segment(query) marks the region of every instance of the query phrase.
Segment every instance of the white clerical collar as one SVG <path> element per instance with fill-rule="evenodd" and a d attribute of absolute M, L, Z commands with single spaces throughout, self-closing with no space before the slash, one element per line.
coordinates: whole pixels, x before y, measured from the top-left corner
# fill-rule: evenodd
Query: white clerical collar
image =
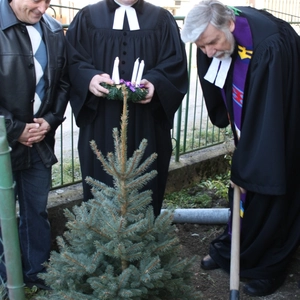
<path fill-rule="evenodd" d="M 126 12 L 127 17 L 129 25 L 130 30 L 138 30 L 140 29 L 137 17 L 136 12 L 134 8 L 130 6 L 126 6 L 121 4 L 116 1 L 115 1 L 120 7 L 115 10 L 114 21 L 113 25 L 113 29 L 122 30 L 123 28 L 125 13 Z"/>
<path fill-rule="evenodd" d="M 217 58 L 214 57 L 206 74 L 203 78 L 221 88 L 223 88 L 225 83 L 228 72 L 231 64 L 232 58 L 230 57 L 221 60 Z"/>

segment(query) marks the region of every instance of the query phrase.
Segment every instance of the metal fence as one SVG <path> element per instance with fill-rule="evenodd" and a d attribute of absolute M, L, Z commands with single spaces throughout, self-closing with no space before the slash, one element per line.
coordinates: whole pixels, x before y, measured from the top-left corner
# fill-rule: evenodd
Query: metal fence
<path fill-rule="evenodd" d="M 182 155 L 224 142 L 231 134 L 230 128 L 220 130 L 212 125 L 208 117 L 206 108 L 197 74 L 196 61 L 196 48 L 194 44 L 186 44 L 186 50 L 188 61 L 189 83 L 189 88 L 187 93 L 183 100 L 182 104 L 175 116 L 174 123 L 174 127 L 172 131 L 173 147 L 173 158 L 177 163 Z M 78 129 L 75 123 L 70 105 L 66 112 L 66 121 L 58 128 L 56 136 L 56 147 L 55 151 L 59 161 L 56 165 L 53 166 L 52 187 L 54 189 L 73 184 L 81 181 L 81 177 L 79 161 L 77 149 Z M 53 16 L 62 21 L 70 22 L 80 8 L 52 5 Z M 267 10 L 276 16 L 290 22 L 297 32 L 299 32 L 300 17 L 275 11 Z M 176 16 L 175 18 L 179 26 L 182 27 L 184 21 L 184 17 Z M 67 31 L 68 24 L 63 22 L 63 24 Z"/>
<path fill-rule="evenodd" d="M 172 131 L 173 149 L 173 160 L 180 161 L 180 155 L 224 142 L 226 135 L 226 130 L 220 130 L 212 125 L 207 115 L 207 111 L 204 103 L 201 89 L 197 74 L 196 63 L 196 49 L 195 45 L 187 44 L 186 49 L 188 60 L 189 84 L 189 90 L 184 98 L 181 106 L 175 116 L 174 123 L 174 127 Z M 56 147 L 55 152 L 58 158 L 59 162 L 53 166 L 52 187 L 54 189 L 80 182 L 81 178 L 77 148 L 78 133 L 79 129 L 77 127 L 72 113 L 72 109 L 68 106 L 66 112 L 66 120 L 58 129 L 56 135 Z M 184 17 L 175 17 L 180 28 L 183 25 Z M 53 5 L 52 9 L 62 9 L 62 7 Z M 64 27 L 67 29 L 68 25 L 64 23 Z M 56 12 L 54 16 L 61 15 Z M 63 7 L 63 9 L 68 9 L 68 7 Z"/>

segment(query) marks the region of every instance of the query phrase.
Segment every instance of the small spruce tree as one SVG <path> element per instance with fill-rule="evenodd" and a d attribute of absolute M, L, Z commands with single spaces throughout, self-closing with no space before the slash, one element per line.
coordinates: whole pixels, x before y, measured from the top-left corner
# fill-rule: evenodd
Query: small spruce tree
<path fill-rule="evenodd" d="M 180 259 L 180 244 L 175 231 L 175 225 L 172 225 L 173 213 L 166 210 L 155 218 L 151 204 L 151 191 L 141 191 L 145 184 L 156 175 L 156 171 L 146 172 L 147 168 L 157 158 L 154 153 L 142 163 L 142 159 L 147 143 L 145 138 L 129 160 L 127 157 L 127 92 L 123 88 L 124 102 L 120 133 L 115 127 L 113 133 L 115 153 L 109 153 L 106 158 L 97 148 L 95 142 L 91 140 L 91 146 L 95 154 L 102 164 L 107 173 L 113 177 L 114 186 L 110 187 L 92 178 L 86 178 L 87 182 L 91 185 L 94 198 L 78 206 L 74 206 L 72 210 L 64 210 L 67 218 L 67 230 L 62 237 L 57 238 L 59 252 L 52 251 L 49 263 L 47 265 L 47 272 L 39 275 L 54 290 L 46 297 L 39 297 L 39 299 L 71 299 L 75 300 L 108 299 L 112 300 L 125 299 L 149 299 L 154 300 L 201 299 L 190 284 L 192 274 L 190 268 L 194 260 Z"/>

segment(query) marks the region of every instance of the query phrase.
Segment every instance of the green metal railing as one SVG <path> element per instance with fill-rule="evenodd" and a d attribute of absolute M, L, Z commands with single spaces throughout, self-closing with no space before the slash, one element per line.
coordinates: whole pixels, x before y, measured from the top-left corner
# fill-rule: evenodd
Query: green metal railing
<path fill-rule="evenodd" d="M 207 116 L 206 108 L 203 99 L 201 88 L 198 80 L 196 67 L 196 46 L 189 44 L 186 48 L 188 60 L 189 84 L 189 88 L 187 93 L 183 100 L 182 104 L 175 116 L 174 123 L 174 127 L 172 131 L 173 149 L 174 160 L 178 162 L 181 155 L 204 148 L 209 147 L 225 141 L 227 131 L 218 129 L 211 124 Z M 69 106 L 66 113 L 67 118 L 57 131 L 56 136 L 56 147 L 55 151 L 59 161 L 53 168 L 53 173 L 52 188 L 55 189 L 76 183 L 81 181 L 77 144 L 78 130 L 73 117 L 71 108 Z M 69 15 L 68 11 L 73 11 L 73 17 L 80 8 L 57 5 L 51 5 L 51 11 L 53 11 L 53 16 L 59 19 L 64 14 Z M 175 18 L 178 24 L 181 28 L 185 17 L 176 16 Z M 63 24 L 64 28 L 68 29 L 68 24 Z"/>

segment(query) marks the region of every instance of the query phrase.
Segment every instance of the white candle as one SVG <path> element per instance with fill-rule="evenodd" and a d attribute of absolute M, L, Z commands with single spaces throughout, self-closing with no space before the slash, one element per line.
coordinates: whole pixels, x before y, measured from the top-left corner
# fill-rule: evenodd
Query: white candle
<path fill-rule="evenodd" d="M 119 84 L 120 83 L 119 70 L 119 59 L 120 58 L 116 57 L 114 63 L 112 76 L 112 80 L 113 80 L 115 84 Z"/>
<path fill-rule="evenodd" d="M 144 67 L 144 60 L 142 60 L 139 66 L 138 73 L 136 81 L 136 85 L 134 86 L 140 85 L 140 82 L 142 78 Z"/>
<path fill-rule="evenodd" d="M 134 85 L 135 85 L 136 81 L 137 75 L 139 64 L 139 58 L 137 58 L 134 64 L 132 76 L 131 80 L 131 84 Z"/>

